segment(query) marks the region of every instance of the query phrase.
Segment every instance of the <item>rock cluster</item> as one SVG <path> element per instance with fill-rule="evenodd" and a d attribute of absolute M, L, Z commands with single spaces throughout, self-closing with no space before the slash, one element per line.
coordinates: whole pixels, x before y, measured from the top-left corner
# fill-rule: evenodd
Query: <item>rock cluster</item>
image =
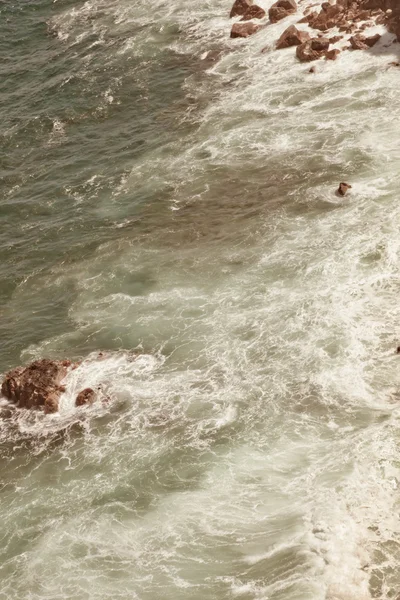
<path fill-rule="evenodd" d="M 337 48 L 330 49 L 330 45 L 334 44 L 341 40 L 347 34 L 349 44 L 342 49 L 363 50 L 373 47 L 382 37 L 378 34 L 368 37 L 363 34 L 366 29 L 374 25 L 385 25 L 400 38 L 400 0 L 332 0 L 320 4 L 308 4 L 303 9 L 303 14 L 297 23 L 302 23 L 319 32 L 313 37 L 308 32 L 297 29 L 293 24 L 285 30 L 277 42 L 278 49 L 296 46 L 296 56 L 301 61 L 312 61 L 324 57 L 329 60 L 335 60 L 341 51 Z M 264 25 L 254 23 L 251 19 L 263 19 L 266 15 L 262 8 L 254 4 L 252 0 L 235 0 L 230 17 L 240 16 L 245 23 L 237 22 L 232 26 L 231 37 L 247 37 L 259 31 Z M 279 0 L 270 7 L 268 14 L 270 23 L 275 23 L 298 12 L 298 6 L 295 0 Z M 329 31 L 334 28 L 341 34 L 328 37 Z M 300 4 L 304 4 L 306 0 L 300 0 Z"/>
<path fill-rule="evenodd" d="M 69 370 L 76 368 L 78 364 L 68 360 L 60 360 L 40 359 L 24 367 L 17 367 L 6 373 L 1 388 L 1 394 L 20 408 L 43 410 L 46 413 L 53 413 L 58 411 L 60 395 L 66 390 L 62 382 Z M 76 406 L 81 406 L 85 404 L 92 404 L 95 399 L 95 393 L 92 389 L 88 388 L 78 394 L 76 401 Z"/>

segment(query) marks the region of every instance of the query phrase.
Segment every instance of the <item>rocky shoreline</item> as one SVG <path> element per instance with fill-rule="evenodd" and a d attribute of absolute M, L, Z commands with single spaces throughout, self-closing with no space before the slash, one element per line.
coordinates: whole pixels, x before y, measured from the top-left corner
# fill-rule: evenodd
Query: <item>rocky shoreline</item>
<path fill-rule="evenodd" d="M 276 44 L 276 49 L 295 47 L 298 60 L 302 62 L 311 62 L 319 59 L 334 60 L 345 50 L 366 50 L 373 47 L 382 37 L 379 33 L 368 36 L 364 32 L 376 25 L 383 26 L 400 41 L 400 2 L 396 0 L 339 0 L 314 4 L 306 0 L 278 0 L 266 11 L 251 0 L 235 0 L 230 13 L 230 18 L 240 18 L 232 25 L 231 38 L 245 38 L 267 27 L 269 23 L 256 23 L 266 19 L 272 24 L 298 14 L 299 19 L 284 30 Z M 5 374 L 1 387 L 1 395 L 17 408 L 35 410 L 50 414 L 59 411 L 60 396 L 67 391 L 63 381 L 69 373 L 81 364 L 68 360 L 54 360 L 43 358 L 25 366 L 16 367 Z M 98 391 L 84 386 L 78 393 L 74 392 L 75 406 L 80 407 L 93 404 L 98 398 Z M 352 185 L 341 183 L 337 193 L 343 197 Z M 103 354 L 99 353 L 98 360 L 102 360 Z"/>
<path fill-rule="evenodd" d="M 343 50 L 365 50 L 373 47 L 381 38 L 380 33 L 366 37 L 365 31 L 376 25 L 384 26 L 400 40 L 400 3 L 396 0 L 339 0 L 314 4 L 303 0 L 279 0 L 270 7 L 268 14 L 251 0 L 235 0 L 230 13 L 231 18 L 240 17 L 240 20 L 234 23 L 231 29 L 231 38 L 246 38 L 267 27 L 268 23 L 254 23 L 268 17 L 270 24 L 276 23 L 298 13 L 300 17 L 296 24 L 303 25 L 308 29 L 299 28 L 292 24 L 283 32 L 276 45 L 277 50 L 295 46 L 297 59 L 302 62 L 308 62 L 320 59 L 335 60 Z M 340 47 L 336 46 L 341 42 Z"/>

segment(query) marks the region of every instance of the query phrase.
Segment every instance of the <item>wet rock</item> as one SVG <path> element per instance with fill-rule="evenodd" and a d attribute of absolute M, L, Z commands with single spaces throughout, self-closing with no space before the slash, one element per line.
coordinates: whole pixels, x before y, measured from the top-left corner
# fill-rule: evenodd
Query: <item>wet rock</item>
<path fill-rule="evenodd" d="M 343 38 L 343 36 L 337 35 L 338 36 L 334 36 L 330 38 L 329 37 L 330 44 L 334 44 L 342 40 Z"/>
<path fill-rule="evenodd" d="M 364 50 L 368 48 L 367 44 L 365 42 L 365 37 L 359 34 L 355 35 L 350 38 L 351 47 L 355 50 Z"/>
<path fill-rule="evenodd" d="M 310 34 L 307 32 L 298 30 L 293 24 L 285 30 L 282 34 L 277 43 L 276 48 L 281 49 L 293 46 L 298 45 L 307 41 L 310 39 Z"/>
<path fill-rule="evenodd" d="M 78 407 L 86 405 L 90 405 L 93 404 L 96 398 L 96 394 L 95 391 L 91 388 L 86 388 L 80 392 L 77 396 L 75 401 L 75 405 Z"/>
<path fill-rule="evenodd" d="M 296 51 L 296 55 L 298 59 L 302 62 L 308 62 L 312 61 L 317 60 L 323 56 L 323 52 L 318 51 L 313 49 L 311 46 L 312 39 L 297 46 Z"/>
<path fill-rule="evenodd" d="M 66 389 L 60 385 L 72 364 L 71 361 L 55 361 L 47 359 L 42 359 L 32 363 L 25 367 L 18 367 L 10 371 L 6 374 L 1 387 L 1 393 L 9 400 L 13 402 L 20 408 L 35 409 L 39 409 L 43 410 L 47 413 L 52 413 L 57 411 L 59 398 L 62 392 Z"/>
<path fill-rule="evenodd" d="M 230 37 L 233 38 L 246 38 L 256 33 L 260 30 L 262 26 L 251 22 L 242 23 L 235 23 L 232 27 Z"/>
<path fill-rule="evenodd" d="M 311 61 L 316 60 L 323 57 L 328 49 L 329 49 L 330 41 L 329 39 L 322 37 L 317 38 L 313 38 L 297 46 L 296 51 L 296 55 L 298 59 L 302 62 L 307 62 Z"/>
<path fill-rule="evenodd" d="M 273 4 L 269 10 L 268 14 L 270 19 L 271 23 L 275 23 L 292 14 L 296 13 L 297 9 L 297 5 L 295 0 L 279 0 Z"/>
<path fill-rule="evenodd" d="M 265 10 L 260 7 L 256 5 L 253 5 L 246 11 L 241 20 L 242 21 L 247 21 L 253 19 L 260 19 L 264 18 L 266 14 Z"/>
<path fill-rule="evenodd" d="M 352 186 L 346 183 L 342 182 L 341 182 L 337 191 L 338 195 L 343 196 L 345 196 L 348 190 L 352 188 Z"/>
<path fill-rule="evenodd" d="M 230 18 L 232 18 L 236 16 L 241 16 L 245 14 L 253 4 L 253 0 L 235 0 L 230 13 Z"/>
<path fill-rule="evenodd" d="M 381 36 L 380 34 L 376 34 L 376 35 L 365 38 L 364 43 L 370 48 L 372 47 L 380 40 Z"/>
<path fill-rule="evenodd" d="M 338 49 L 331 49 L 325 53 L 325 56 L 327 60 L 336 60 L 341 51 Z"/>
<path fill-rule="evenodd" d="M 323 38 L 315 38 L 311 39 L 311 49 L 319 52 L 323 52 L 328 50 L 330 44 L 330 40 L 326 38 L 322 37 Z"/>

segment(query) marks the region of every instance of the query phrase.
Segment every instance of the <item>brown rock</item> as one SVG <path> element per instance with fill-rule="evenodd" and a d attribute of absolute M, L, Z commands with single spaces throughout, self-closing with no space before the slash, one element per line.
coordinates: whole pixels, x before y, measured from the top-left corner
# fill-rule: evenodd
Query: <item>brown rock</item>
<path fill-rule="evenodd" d="M 246 12 L 241 19 L 241 21 L 247 21 L 253 19 L 260 19 L 264 18 L 266 14 L 265 10 L 260 7 L 256 5 L 252 5 Z"/>
<path fill-rule="evenodd" d="M 235 23 L 232 27 L 230 37 L 233 38 L 246 38 L 258 32 L 261 28 L 261 26 L 251 22 L 242 23 L 238 22 L 240 23 Z"/>
<path fill-rule="evenodd" d="M 310 39 L 310 34 L 304 31 L 300 31 L 293 25 L 285 30 L 282 34 L 277 43 L 276 48 L 281 49 L 293 46 L 298 45 Z"/>
<path fill-rule="evenodd" d="M 363 50 L 368 48 L 368 47 L 365 42 L 365 37 L 359 34 L 355 35 L 350 38 L 351 47 L 355 50 Z"/>
<path fill-rule="evenodd" d="M 315 38 L 311 39 L 311 49 L 319 52 L 327 51 L 329 49 L 330 41 L 329 39 L 325 38 L 321 37 L 323 38 Z"/>
<path fill-rule="evenodd" d="M 232 18 L 236 16 L 240 16 L 245 14 L 253 4 L 253 0 L 235 0 L 230 13 L 230 18 Z"/>
<path fill-rule="evenodd" d="M 317 60 L 323 56 L 323 52 L 315 50 L 311 47 L 312 40 L 309 40 L 297 46 L 296 51 L 296 55 L 298 59 L 302 62 L 307 62 Z"/>
<path fill-rule="evenodd" d="M 284 18 L 290 15 L 295 13 L 297 10 L 297 5 L 295 0 L 279 0 L 273 4 L 269 10 L 268 14 L 270 19 L 271 23 L 275 23 Z"/>
<path fill-rule="evenodd" d="M 352 186 L 346 183 L 342 183 L 344 182 L 340 183 L 337 193 L 341 196 L 345 196 L 348 190 L 352 188 Z"/>
<path fill-rule="evenodd" d="M 325 54 L 325 56 L 327 60 L 336 60 L 337 56 L 339 55 L 341 51 L 338 49 L 334 49 L 327 51 Z"/>
<path fill-rule="evenodd" d="M 329 37 L 330 44 L 334 44 L 342 40 L 343 38 L 343 36 L 337 35 L 338 36 L 334 36 L 330 38 Z"/>
<path fill-rule="evenodd" d="M 96 396 L 96 395 L 95 391 L 91 388 L 86 388 L 80 392 L 77 396 L 75 401 L 75 405 L 78 407 L 85 405 L 89 405 L 94 403 Z"/>
<path fill-rule="evenodd" d="M 372 47 L 380 40 L 381 36 L 380 34 L 376 34 L 376 35 L 365 38 L 364 42 L 367 46 L 371 48 Z"/>
<path fill-rule="evenodd" d="M 16 404 L 19 408 L 36 409 L 41 409 L 47 412 L 54 412 L 58 410 L 58 403 L 59 397 L 64 388 L 59 385 L 67 373 L 68 369 L 71 365 L 71 361 L 55 361 L 47 359 L 42 359 L 32 363 L 25 367 L 18 367 L 10 371 L 6 374 L 1 387 L 1 393 L 7 398 Z"/>

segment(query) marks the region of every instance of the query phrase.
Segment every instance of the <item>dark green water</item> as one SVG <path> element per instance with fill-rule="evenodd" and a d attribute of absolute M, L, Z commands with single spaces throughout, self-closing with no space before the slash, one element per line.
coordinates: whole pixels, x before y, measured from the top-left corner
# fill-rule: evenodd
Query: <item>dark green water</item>
<path fill-rule="evenodd" d="M 394 351 L 399 342 L 399 172 L 397 72 L 386 68 L 397 48 L 380 45 L 374 53 L 344 53 L 336 63 L 322 63 L 312 78 L 289 51 L 259 51 L 273 45 L 287 23 L 270 26 L 246 42 L 230 41 L 227 2 L 128 2 L 121 0 L 5 2 L 0 5 L 0 98 L 2 151 L 0 161 L 0 371 L 42 356 L 88 359 L 69 378 L 59 415 L 23 414 L 0 421 L 0 599 L 37 600 L 187 600 L 339 600 L 396 599 L 399 592 L 399 360 Z M 84 411 L 73 408 L 77 390 L 99 386 L 106 402 Z M 342 200 L 333 193 L 341 179 L 353 183 L 352 193 Z M 101 361 L 93 359 L 101 349 L 107 356 Z"/>

